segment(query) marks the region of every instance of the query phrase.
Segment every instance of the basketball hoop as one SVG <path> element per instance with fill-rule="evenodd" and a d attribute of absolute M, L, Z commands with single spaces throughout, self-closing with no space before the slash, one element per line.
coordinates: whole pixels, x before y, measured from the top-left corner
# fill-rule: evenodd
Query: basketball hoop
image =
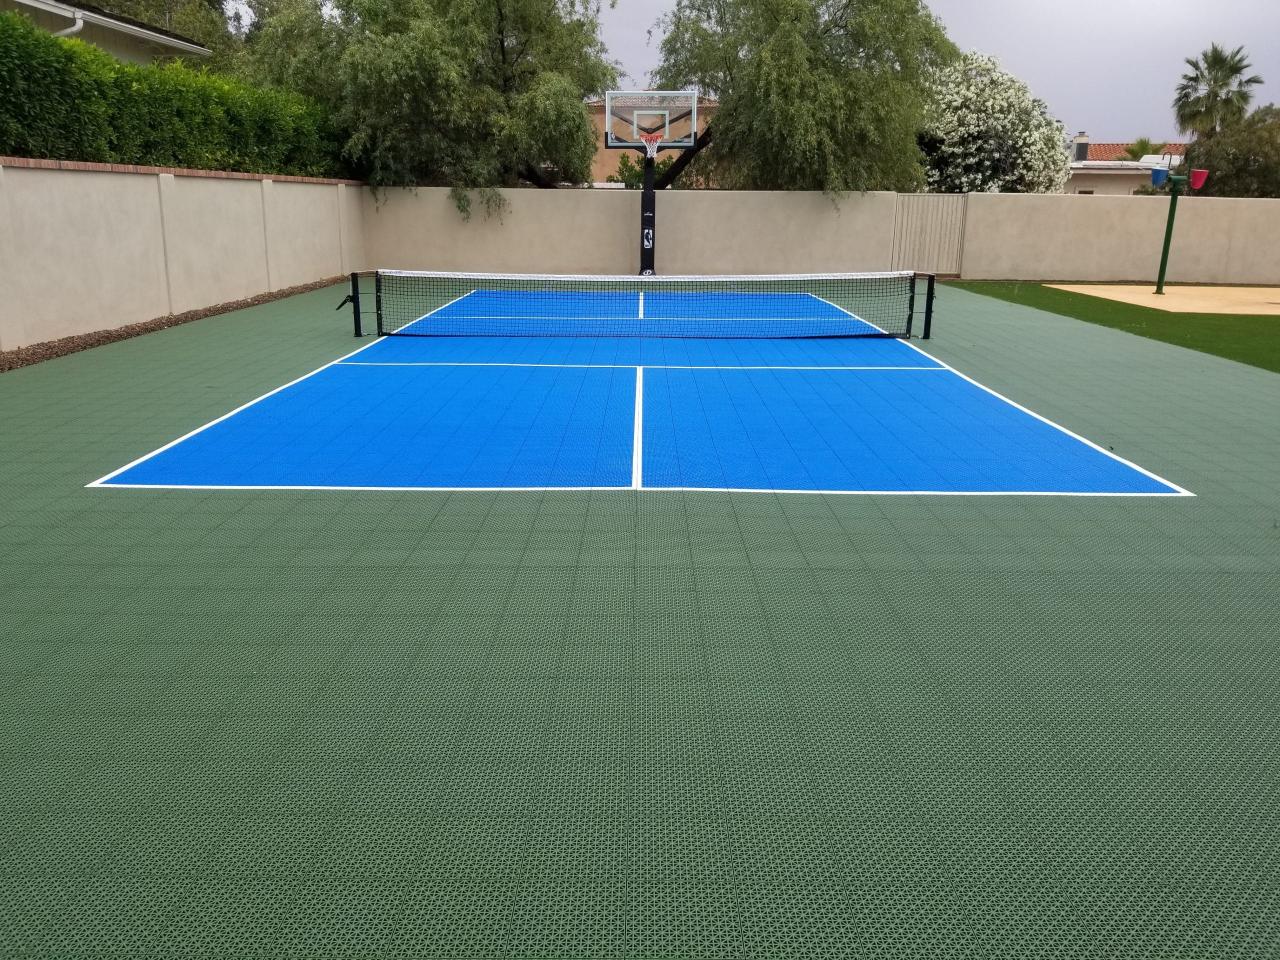
<path fill-rule="evenodd" d="M 655 160 L 665 135 L 661 131 L 650 133 L 640 133 L 639 136 L 644 145 L 647 158 Z"/>

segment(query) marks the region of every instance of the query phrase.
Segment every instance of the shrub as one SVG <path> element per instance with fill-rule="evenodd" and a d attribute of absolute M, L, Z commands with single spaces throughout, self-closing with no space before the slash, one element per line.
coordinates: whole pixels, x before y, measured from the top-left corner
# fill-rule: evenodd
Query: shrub
<path fill-rule="evenodd" d="M 124 63 L 79 40 L 56 38 L 37 29 L 24 16 L 0 13 L 0 88 L 7 92 L 0 100 L 0 154 L 34 157 L 283 174 L 322 176 L 342 173 L 338 149 L 327 118 L 316 104 L 291 92 L 255 88 L 180 62 L 141 66 Z"/>

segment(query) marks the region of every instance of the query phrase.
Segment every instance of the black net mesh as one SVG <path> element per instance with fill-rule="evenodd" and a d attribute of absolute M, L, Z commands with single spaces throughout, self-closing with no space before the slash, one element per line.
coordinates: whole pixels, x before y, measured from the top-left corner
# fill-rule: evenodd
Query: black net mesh
<path fill-rule="evenodd" d="M 739 338 L 910 336 L 924 310 L 928 287 L 923 277 L 907 272 L 778 276 L 629 277 L 463 274 L 396 271 L 376 272 L 376 313 L 379 333 L 430 336 L 557 336 Z"/>

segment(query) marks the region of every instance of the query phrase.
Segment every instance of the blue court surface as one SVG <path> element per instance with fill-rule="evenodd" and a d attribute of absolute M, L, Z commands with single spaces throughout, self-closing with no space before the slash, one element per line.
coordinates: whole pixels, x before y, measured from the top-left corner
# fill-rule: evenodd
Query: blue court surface
<path fill-rule="evenodd" d="M 764 317 L 786 333 L 789 311 L 848 330 L 864 321 L 807 294 L 569 293 L 492 294 L 475 290 L 418 321 L 450 336 L 386 337 L 246 405 L 91 484 L 95 486 L 218 489 L 663 489 L 905 494 L 1188 495 L 1186 491 L 1092 444 L 965 377 L 906 341 L 888 338 L 816 337 L 786 339 L 755 326 L 751 338 L 705 337 L 705 318 Z M 578 336 L 463 336 L 463 332 L 505 321 L 534 326 L 545 317 Z M 623 319 L 645 323 L 640 336 L 590 336 L 591 324 Z"/>

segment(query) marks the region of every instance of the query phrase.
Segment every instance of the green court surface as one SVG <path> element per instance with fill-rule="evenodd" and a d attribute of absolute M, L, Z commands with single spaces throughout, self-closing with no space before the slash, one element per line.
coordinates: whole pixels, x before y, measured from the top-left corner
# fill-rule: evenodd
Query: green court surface
<path fill-rule="evenodd" d="M 85 489 L 83 484 L 354 347 L 336 290 L 322 291 L 99 348 L 0 376 L 0 957 L 1101 957 L 1274 958 L 1280 925 L 1280 375 L 1125 333 L 950 288 L 941 291 L 931 352 L 982 382 L 1197 494 L 1188 498 L 880 497 L 606 491 L 519 493 L 200 492 Z"/>
<path fill-rule="evenodd" d="M 1202 313 L 1170 313 L 1162 310 L 1055 288 L 1037 283 L 1013 281 L 949 281 L 955 287 L 1029 307 L 1107 326 L 1270 370 L 1280 373 L 1280 319 L 1274 316 Z"/>

